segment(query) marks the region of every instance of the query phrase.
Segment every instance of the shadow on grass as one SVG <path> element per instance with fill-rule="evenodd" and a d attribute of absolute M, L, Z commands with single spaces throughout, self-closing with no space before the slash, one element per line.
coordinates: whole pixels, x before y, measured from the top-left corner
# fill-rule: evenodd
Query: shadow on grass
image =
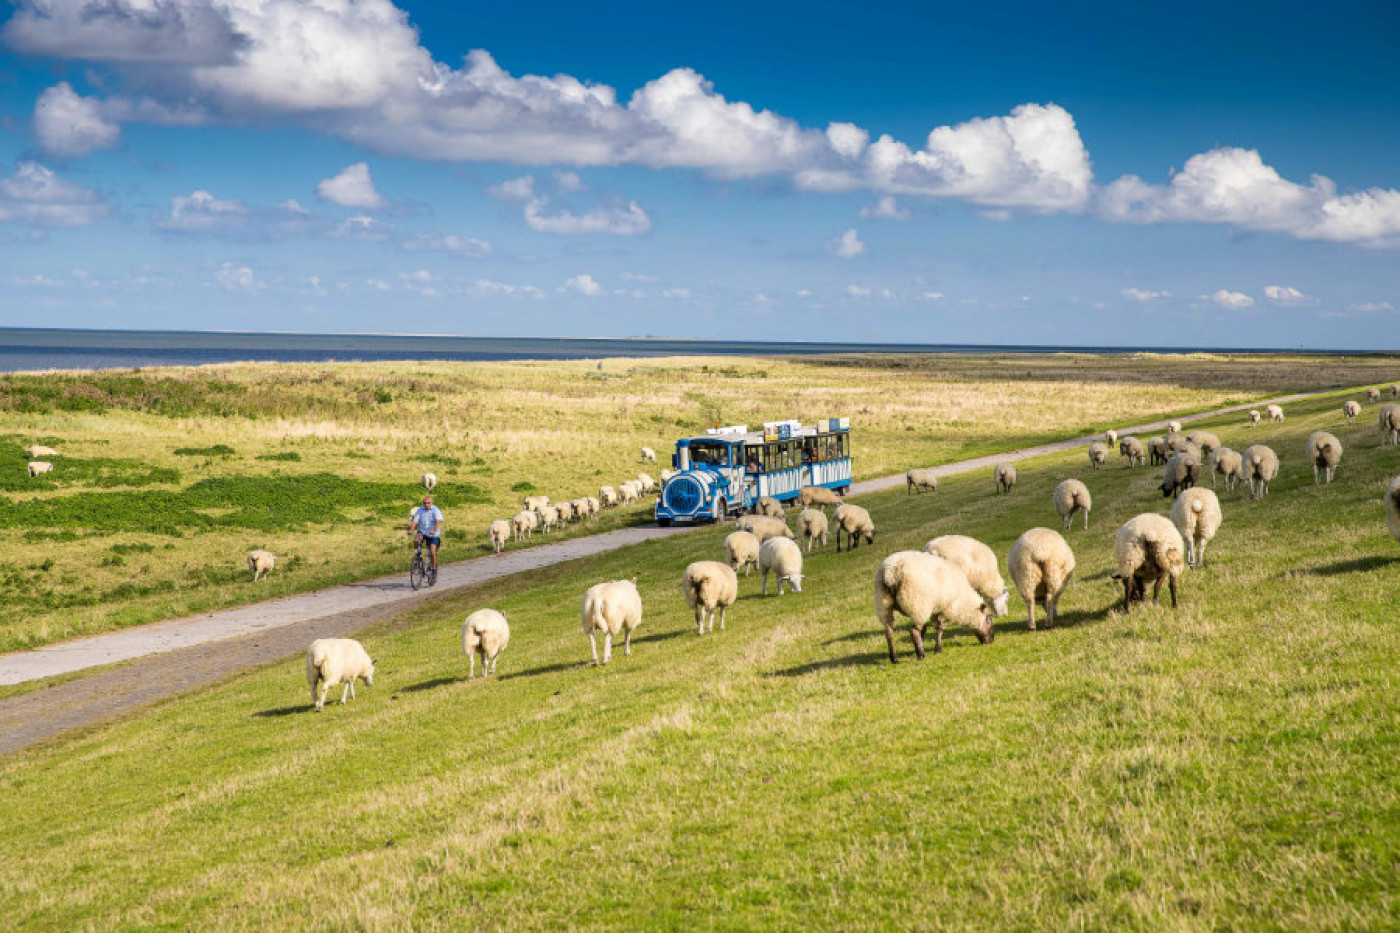
<path fill-rule="evenodd" d="M 870 652 L 814 662 L 766 673 L 765 678 L 784 677 L 798 677 L 823 670 L 832 670 L 850 667 L 887 663 L 888 651 L 883 649 L 876 652 Z"/>
<path fill-rule="evenodd" d="M 639 637 L 634 637 L 632 641 L 634 645 L 641 644 L 664 641 L 686 636 L 688 634 L 694 634 L 693 629 L 686 629 L 667 632 L 661 632 Z M 614 638 L 614 648 L 615 652 L 619 648 L 620 640 Z M 718 627 L 715 632 L 719 632 Z"/>
<path fill-rule="evenodd" d="M 513 673 L 498 675 L 501 681 L 519 678 L 537 676 L 585 668 L 591 666 L 588 660 L 574 662 L 550 664 Z"/>
<path fill-rule="evenodd" d="M 1294 571 L 1286 575 L 1333 576 L 1366 571 L 1376 569 L 1400 562 L 1400 558 L 1375 555 L 1358 558 L 1312 568 Z"/>
<path fill-rule="evenodd" d="M 397 691 L 399 694 L 421 692 L 439 687 L 467 681 L 467 677 L 463 676 L 461 677 L 441 677 L 404 687 Z"/>
<path fill-rule="evenodd" d="M 310 711 L 314 711 L 314 704 L 309 703 L 305 705 L 290 706 L 271 709 L 261 711 L 251 714 L 249 718 L 272 718 L 288 716 Z"/>

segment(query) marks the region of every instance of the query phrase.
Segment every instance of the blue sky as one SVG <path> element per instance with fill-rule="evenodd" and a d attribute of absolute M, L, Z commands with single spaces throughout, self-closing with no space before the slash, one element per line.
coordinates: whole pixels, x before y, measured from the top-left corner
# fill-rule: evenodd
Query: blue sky
<path fill-rule="evenodd" d="M 357 0 L 17 0 L 0 37 L 0 325 L 433 333 L 1018 343 L 1395 348 L 1400 276 L 1400 11 L 1394 4 L 1119 4 L 707 4 L 702 18 L 677 5 L 528 3 L 475 6 Z"/>

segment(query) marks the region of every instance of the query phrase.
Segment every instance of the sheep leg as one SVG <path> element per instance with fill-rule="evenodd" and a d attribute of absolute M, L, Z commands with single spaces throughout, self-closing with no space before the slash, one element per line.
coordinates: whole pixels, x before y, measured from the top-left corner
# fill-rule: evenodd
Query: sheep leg
<path fill-rule="evenodd" d="M 1128 575 L 1123 577 L 1124 593 L 1124 614 L 1131 613 L 1131 599 L 1133 592 L 1132 576 Z"/>
<path fill-rule="evenodd" d="M 469 680 L 474 679 L 474 671 L 476 659 L 476 651 L 469 652 Z M 483 666 L 485 669 L 485 662 L 483 662 Z"/>
<path fill-rule="evenodd" d="M 926 654 L 923 642 L 923 638 L 922 627 L 916 623 L 911 624 L 911 636 L 915 647 L 916 657 L 920 660 L 925 659 Z M 941 648 L 935 647 L 935 653 Z"/>
<path fill-rule="evenodd" d="M 347 701 L 347 697 L 349 693 L 350 683 L 347 682 L 343 687 L 342 692 L 342 696 L 340 702 L 341 705 L 345 705 Z"/>
<path fill-rule="evenodd" d="M 704 611 L 703 604 L 697 601 L 694 610 L 697 627 L 697 634 L 702 636 L 705 634 Z"/>
<path fill-rule="evenodd" d="M 1198 567 L 1203 567 L 1204 565 L 1206 547 L 1209 541 L 1203 540 L 1198 545 L 1197 555 Z"/>
<path fill-rule="evenodd" d="M 1026 600 L 1028 608 L 1028 631 L 1036 631 L 1035 608 L 1036 598 L 1033 590 L 1031 596 Z"/>
<path fill-rule="evenodd" d="M 1048 596 L 1045 603 L 1046 615 L 1047 616 L 1046 627 L 1053 628 L 1057 620 L 1057 612 L 1059 593 L 1052 597 Z"/>
<path fill-rule="evenodd" d="M 330 686 L 329 682 L 322 680 L 320 686 L 319 695 L 317 699 L 316 706 L 317 712 L 322 711 L 326 697 L 328 693 Z"/>
<path fill-rule="evenodd" d="M 317 689 L 319 681 L 319 675 L 315 680 L 311 680 L 308 676 L 309 684 L 309 689 L 311 702 L 316 705 L 317 701 Z"/>
<path fill-rule="evenodd" d="M 768 569 L 764 568 L 762 571 L 763 582 L 762 583 L 762 595 L 766 596 L 767 589 Z"/>
<path fill-rule="evenodd" d="M 888 648 L 889 656 L 891 664 L 896 664 L 898 660 L 896 655 L 893 622 L 894 614 L 892 606 L 877 603 L 877 614 L 883 626 Z"/>
<path fill-rule="evenodd" d="M 1159 600 L 1159 595 L 1161 587 L 1161 577 L 1158 577 L 1154 582 L 1152 600 L 1154 605 L 1158 604 Z"/>
<path fill-rule="evenodd" d="M 593 665 L 596 666 L 599 664 L 599 658 L 597 650 L 595 634 L 591 632 L 589 634 L 590 644 L 592 651 Z"/>
<path fill-rule="evenodd" d="M 610 631 L 605 632 L 603 658 L 603 664 L 610 664 L 612 645 L 612 633 Z"/>
<path fill-rule="evenodd" d="M 1175 611 L 1178 603 L 1177 596 L 1177 587 L 1175 577 L 1170 577 L 1168 582 L 1170 595 L 1171 595 L 1172 607 Z"/>
<path fill-rule="evenodd" d="M 1089 509 L 1085 508 L 1083 513 L 1084 521 L 1084 530 L 1088 531 L 1089 519 Z"/>
<path fill-rule="evenodd" d="M 624 643 L 624 655 L 630 657 L 631 652 L 630 643 L 632 630 L 628 629 L 625 634 Z"/>
<path fill-rule="evenodd" d="M 726 606 L 719 606 L 720 628 L 723 632 L 725 625 Z M 711 624 L 711 631 L 713 631 L 713 615 L 712 613 Z"/>

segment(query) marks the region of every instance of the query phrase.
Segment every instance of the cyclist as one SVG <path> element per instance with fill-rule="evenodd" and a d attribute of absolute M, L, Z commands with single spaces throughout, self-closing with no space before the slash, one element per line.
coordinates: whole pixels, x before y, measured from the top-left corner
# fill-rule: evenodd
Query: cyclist
<path fill-rule="evenodd" d="M 414 542 L 415 548 L 420 539 L 428 545 L 431 572 L 437 574 L 437 554 L 440 543 L 443 520 L 443 514 L 433 503 L 432 496 L 424 496 L 421 508 L 416 509 L 409 524 L 409 530 L 414 532 Z"/>

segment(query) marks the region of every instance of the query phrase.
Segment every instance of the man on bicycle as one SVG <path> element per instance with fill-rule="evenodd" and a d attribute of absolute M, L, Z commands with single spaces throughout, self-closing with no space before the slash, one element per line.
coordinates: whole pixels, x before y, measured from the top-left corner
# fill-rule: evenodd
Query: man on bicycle
<path fill-rule="evenodd" d="M 414 532 L 414 545 L 417 546 L 420 540 L 427 544 L 429 553 L 431 571 L 435 574 L 437 569 L 437 554 L 441 539 L 441 532 L 443 521 L 443 514 L 433 503 L 432 496 L 425 496 L 422 502 L 422 507 L 415 510 L 408 529 Z"/>

